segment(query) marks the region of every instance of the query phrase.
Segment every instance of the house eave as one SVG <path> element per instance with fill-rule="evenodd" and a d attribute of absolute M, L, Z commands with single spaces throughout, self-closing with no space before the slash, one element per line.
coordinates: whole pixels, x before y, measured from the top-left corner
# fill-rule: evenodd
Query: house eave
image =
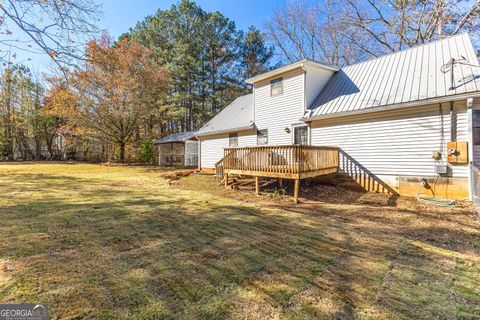
<path fill-rule="evenodd" d="M 335 72 L 339 71 L 339 68 L 320 63 L 312 60 L 305 59 L 273 70 L 272 70 L 250 78 L 244 81 L 248 84 L 252 84 L 256 82 L 260 81 L 277 76 L 290 71 L 300 68 L 304 69 L 306 65 L 307 66 L 311 66 Z"/>
<path fill-rule="evenodd" d="M 157 140 L 152 143 L 155 145 L 173 143 L 184 143 L 189 140 L 192 139 L 196 139 L 196 135 L 193 131 L 187 135 L 183 135 L 182 137 L 178 137 L 178 135 L 180 135 L 184 133 L 174 134 Z M 172 138 L 170 137 L 175 136 L 177 137 Z"/>
<path fill-rule="evenodd" d="M 152 144 L 157 145 L 165 144 L 178 143 L 184 143 L 188 140 L 193 139 L 191 138 L 196 138 L 194 137 L 192 137 L 188 139 L 182 140 L 176 140 L 161 142 L 156 141 Z"/>
<path fill-rule="evenodd" d="M 206 132 L 204 133 L 197 134 L 195 137 L 199 138 L 208 136 L 220 134 L 237 132 L 242 131 L 250 130 L 255 128 L 255 124 L 253 122 L 251 125 L 247 126 L 234 128 L 219 130 Z"/>

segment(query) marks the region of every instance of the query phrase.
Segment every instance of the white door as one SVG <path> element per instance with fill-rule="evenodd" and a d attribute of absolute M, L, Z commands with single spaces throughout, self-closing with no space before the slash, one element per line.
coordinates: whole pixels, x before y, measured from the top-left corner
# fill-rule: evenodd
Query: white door
<path fill-rule="evenodd" d="M 307 145 L 308 143 L 308 127 L 307 125 L 304 125 L 300 126 L 295 126 L 293 129 L 293 143 L 296 144 L 303 145 Z"/>

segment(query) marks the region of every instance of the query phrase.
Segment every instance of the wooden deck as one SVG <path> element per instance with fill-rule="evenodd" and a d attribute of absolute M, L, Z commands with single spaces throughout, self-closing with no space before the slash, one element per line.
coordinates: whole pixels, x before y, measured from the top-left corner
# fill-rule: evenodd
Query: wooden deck
<path fill-rule="evenodd" d="M 216 168 L 216 174 L 223 177 L 227 186 L 228 182 L 228 175 L 231 174 L 255 176 L 256 180 L 256 190 L 258 194 L 258 181 L 259 177 L 266 177 L 282 179 L 292 179 L 295 181 L 294 196 L 294 202 L 298 202 L 299 183 L 300 179 L 310 178 L 318 176 L 337 172 L 339 163 L 339 153 L 338 148 L 334 147 L 315 146 L 305 145 L 281 145 L 277 146 L 262 146 L 248 147 L 226 148 L 224 151 L 224 158 L 217 163 Z"/>

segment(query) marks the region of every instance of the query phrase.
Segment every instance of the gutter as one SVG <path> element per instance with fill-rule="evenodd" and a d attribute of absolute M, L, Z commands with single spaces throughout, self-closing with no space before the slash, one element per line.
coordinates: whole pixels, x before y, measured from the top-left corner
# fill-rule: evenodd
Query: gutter
<path fill-rule="evenodd" d="M 300 68 L 304 69 L 306 64 L 313 66 L 336 72 L 340 70 L 339 68 L 330 66 L 306 59 L 301 60 L 288 65 L 272 70 L 245 80 L 246 83 L 250 84 L 282 74 L 289 71 L 294 70 L 300 67 Z"/>
<path fill-rule="evenodd" d="M 371 107 L 363 109 L 334 113 L 319 115 L 311 117 L 303 117 L 299 119 L 300 121 L 307 122 L 318 120 L 328 119 L 363 114 L 392 110 L 407 108 L 412 107 L 429 104 L 443 103 L 446 102 L 462 100 L 475 97 L 480 97 L 480 92 L 476 92 L 464 93 L 462 94 L 446 96 L 438 98 L 427 99 L 410 102 L 395 104 L 386 105 L 377 107 Z"/>
<path fill-rule="evenodd" d="M 300 66 L 302 68 L 304 75 L 303 91 L 304 95 L 303 93 L 304 115 L 307 110 L 306 99 L 306 92 L 307 74 L 307 70 L 303 62 Z"/>
<path fill-rule="evenodd" d="M 243 131 L 253 129 L 255 128 L 255 124 L 253 122 L 252 125 L 244 127 L 241 127 L 226 129 L 214 131 L 198 134 L 194 137 L 198 138 L 213 135 L 225 133 L 229 133 Z"/>
<path fill-rule="evenodd" d="M 184 143 L 188 140 L 195 137 L 190 137 L 189 139 L 183 140 L 168 141 L 164 142 L 154 142 L 153 145 L 169 144 L 172 143 Z"/>

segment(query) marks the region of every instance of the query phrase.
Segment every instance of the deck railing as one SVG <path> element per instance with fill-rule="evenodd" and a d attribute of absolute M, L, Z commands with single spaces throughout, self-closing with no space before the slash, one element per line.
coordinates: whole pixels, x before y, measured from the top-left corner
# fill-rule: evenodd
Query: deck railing
<path fill-rule="evenodd" d="M 338 168 L 339 158 L 338 148 L 333 147 L 302 145 L 281 145 L 277 146 L 262 146 L 248 147 L 226 148 L 224 151 L 223 166 L 225 170 L 242 171 L 246 174 L 264 173 L 262 174 L 270 173 L 276 176 L 282 175 L 287 176 L 292 175 L 299 175 L 329 169 L 333 169 Z"/>

